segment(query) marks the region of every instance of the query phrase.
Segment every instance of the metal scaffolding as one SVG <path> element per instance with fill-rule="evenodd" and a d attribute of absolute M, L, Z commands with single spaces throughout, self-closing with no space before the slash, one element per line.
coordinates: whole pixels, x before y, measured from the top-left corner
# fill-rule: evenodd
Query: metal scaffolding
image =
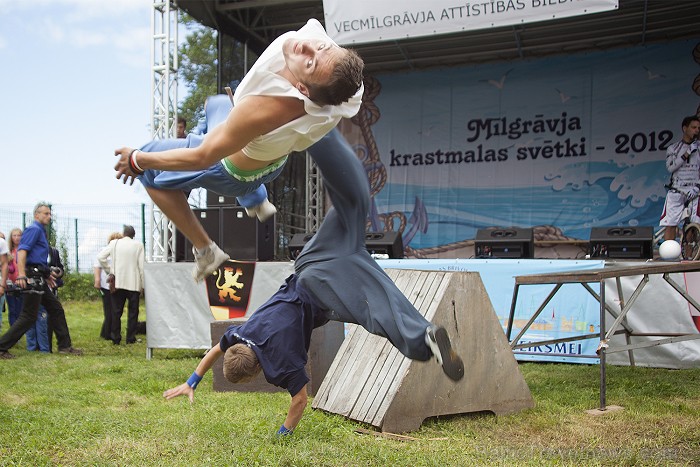
<path fill-rule="evenodd" d="M 177 121 L 178 60 L 178 7 L 176 1 L 153 0 L 151 21 L 152 33 L 151 53 L 152 67 L 152 82 L 151 127 L 153 139 L 175 138 Z M 148 256 L 149 261 L 162 262 L 175 261 L 176 251 L 176 227 L 160 210 L 157 206 L 151 203 L 150 209 L 149 224 L 152 240 Z M 305 232 L 315 232 L 319 228 L 325 212 L 324 205 L 325 200 L 321 175 L 312 159 L 306 155 Z"/>
<path fill-rule="evenodd" d="M 322 178 L 321 174 L 316 164 L 307 151 L 306 156 L 306 182 L 305 205 L 306 216 L 305 227 L 305 232 L 315 232 L 319 229 L 325 213 L 324 206 L 325 199 Z"/>
<path fill-rule="evenodd" d="M 151 89 L 152 93 L 151 114 L 152 139 L 162 139 L 175 137 L 177 117 L 178 61 L 178 9 L 175 2 L 154 0 L 152 6 L 151 26 L 152 30 L 151 55 L 152 65 L 152 76 Z M 163 262 L 174 261 L 176 248 L 175 241 L 175 226 L 152 202 L 151 207 L 150 225 L 152 234 L 152 247 L 149 253 L 149 261 L 158 261 Z"/>

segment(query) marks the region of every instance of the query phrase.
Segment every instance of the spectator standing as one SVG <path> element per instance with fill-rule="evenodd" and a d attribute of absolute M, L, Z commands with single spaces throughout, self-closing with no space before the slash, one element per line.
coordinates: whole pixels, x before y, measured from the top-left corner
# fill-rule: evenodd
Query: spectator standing
<path fill-rule="evenodd" d="M 14 284 L 18 276 L 17 265 L 17 248 L 19 245 L 22 235 L 22 230 L 18 228 L 15 228 L 10 231 L 10 236 L 8 242 L 8 248 L 10 253 L 8 267 L 8 280 Z M 8 314 L 8 321 L 10 325 L 14 324 L 22 309 L 23 297 L 21 294 L 6 295 Z"/>
<path fill-rule="evenodd" d="M 124 225 L 123 238 L 113 240 L 98 255 L 98 261 L 102 269 L 109 274 L 114 276 L 115 290 L 111 295 L 112 316 L 111 339 L 116 346 L 121 343 L 121 318 L 125 302 L 128 302 L 128 313 L 126 343 L 131 344 L 136 342 L 136 335 L 138 319 L 140 294 L 143 290 L 144 280 L 144 245 L 134 239 L 135 231 L 132 226 Z M 111 264 L 107 259 L 111 258 Z"/>
<path fill-rule="evenodd" d="M 176 137 L 180 139 L 182 139 L 186 138 L 186 122 L 185 118 L 181 117 L 178 117 L 177 120 L 176 133 Z"/>
<path fill-rule="evenodd" d="M 93 270 L 94 274 L 94 287 L 99 290 L 102 300 L 104 317 L 100 335 L 101 338 L 107 340 L 111 340 L 112 316 L 111 296 L 107 279 L 108 275 L 102 267 L 96 257 Z M 113 232 L 108 238 L 108 244 L 114 240 L 122 238 L 122 234 L 119 232 Z M 108 258 L 108 262 L 111 266 L 111 258 Z"/>
<path fill-rule="evenodd" d="M 25 229 L 18 247 L 17 263 L 18 275 L 16 285 L 21 288 L 24 294 L 22 309 L 17 319 L 7 332 L 0 337 L 0 358 L 4 359 L 15 358 L 9 351 L 35 322 L 41 305 L 46 308 L 51 324 L 57 335 L 59 353 L 81 355 L 82 351 L 73 347 L 63 307 L 58 299 L 51 291 L 49 287 L 50 270 L 48 265 L 49 247 L 46 235 L 46 227 L 51 221 L 51 208 L 47 203 L 39 202 L 34 209 L 34 222 Z"/>
<path fill-rule="evenodd" d="M 47 313 L 43 305 L 39 311 L 38 317 L 34 327 L 29 330 L 26 335 L 27 346 L 27 350 L 31 351 L 52 352 L 53 330 L 50 323 L 47 318 Z M 62 287 L 64 283 L 62 278 L 64 274 L 64 266 L 62 263 L 59 250 L 55 247 L 49 246 L 50 253 L 49 254 L 48 263 L 50 270 L 50 275 L 47 280 L 51 291 L 58 298 L 58 288 Z"/>
<path fill-rule="evenodd" d="M 8 263 L 9 251 L 8 246 L 3 234 L 0 232 L 0 314 L 4 309 L 5 301 L 5 289 L 7 281 L 8 273 Z M 1 315 L 0 315 L 0 329 L 2 324 Z"/>

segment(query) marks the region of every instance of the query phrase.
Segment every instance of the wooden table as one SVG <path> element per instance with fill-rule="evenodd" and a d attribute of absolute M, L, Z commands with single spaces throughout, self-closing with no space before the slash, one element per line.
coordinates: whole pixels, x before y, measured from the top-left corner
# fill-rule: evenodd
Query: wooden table
<path fill-rule="evenodd" d="M 595 355 L 587 355 L 581 357 L 600 358 L 600 410 L 606 410 L 606 353 L 625 351 L 629 352 L 630 364 L 634 366 L 633 349 L 655 346 L 690 340 L 700 339 L 700 333 L 685 334 L 671 333 L 636 333 L 627 324 L 626 317 L 641 292 L 649 281 L 649 275 L 662 274 L 664 279 L 695 308 L 700 312 L 700 305 L 679 285 L 671 279 L 670 274 L 700 271 L 700 260 L 690 262 L 642 262 L 634 266 L 607 266 L 603 268 L 582 271 L 560 272 L 516 276 L 506 335 L 512 349 L 551 344 L 596 338 L 600 341 Z M 600 332 L 583 334 L 550 340 L 517 344 L 554 296 L 563 284 L 579 283 L 600 303 Z M 541 285 L 553 283 L 554 287 L 517 336 L 511 340 L 511 336 L 519 288 L 522 285 Z M 605 302 L 605 283 L 606 279 L 615 279 L 620 301 L 620 310 L 615 310 Z M 624 301 L 620 277 L 643 276 L 627 302 Z M 610 340 L 614 334 L 625 333 L 626 345 L 610 348 Z M 635 336 L 658 337 L 662 338 L 633 344 L 630 339 Z M 616 319 L 610 328 L 606 330 L 605 317 L 606 310 Z M 596 293 L 589 284 L 600 283 L 600 294 Z"/>

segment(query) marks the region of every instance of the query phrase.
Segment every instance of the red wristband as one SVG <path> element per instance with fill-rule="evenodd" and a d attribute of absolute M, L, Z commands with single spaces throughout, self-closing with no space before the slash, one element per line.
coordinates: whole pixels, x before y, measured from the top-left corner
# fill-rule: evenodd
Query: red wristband
<path fill-rule="evenodd" d="M 142 174 L 145 172 L 138 164 L 136 160 L 135 153 L 140 151 L 137 149 L 133 149 L 129 155 L 129 166 L 132 171 L 138 174 Z"/>

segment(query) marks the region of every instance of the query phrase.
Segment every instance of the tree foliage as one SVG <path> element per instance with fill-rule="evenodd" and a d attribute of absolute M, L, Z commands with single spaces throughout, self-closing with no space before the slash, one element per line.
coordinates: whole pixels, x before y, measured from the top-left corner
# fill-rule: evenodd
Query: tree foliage
<path fill-rule="evenodd" d="M 188 94 L 179 104 L 178 113 L 187 120 L 187 128 L 191 130 L 197 125 L 199 119 L 204 116 L 204 104 L 208 96 L 224 92 L 223 86 L 229 86 L 234 82 L 243 78 L 246 68 L 244 62 L 244 46 L 240 43 L 227 36 L 222 36 L 222 89 L 217 89 L 218 43 L 218 35 L 216 31 L 200 24 L 193 18 L 185 13 L 181 12 L 179 22 L 185 27 L 188 32 L 183 43 L 179 47 L 178 52 L 180 57 L 179 78 L 188 90 Z"/>

